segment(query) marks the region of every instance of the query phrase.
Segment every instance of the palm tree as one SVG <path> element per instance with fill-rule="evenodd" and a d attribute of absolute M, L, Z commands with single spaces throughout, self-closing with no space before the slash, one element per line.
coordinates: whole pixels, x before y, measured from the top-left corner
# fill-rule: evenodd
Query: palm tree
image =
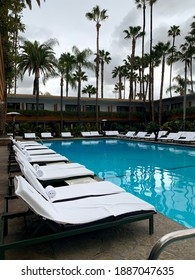
<path fill-rule="evenodd" d="M 29 8 L 32 9 L 32 1 L 30 0 L 25 0 L 26 3 Z M 41 5 L 41 1 L 40 0 L 36 0 L 36 1 L 39 7 Z M 44 0 L 43 0 L 44 2 L 46 1 Z"/>
<path fill-rule="evenodd" d="M 162 107 L 163 89 L 164 83 L 165 65 L 165 60 L 167 55 L 169 54 L 170 50 L 170 43 L 169 41 L 166 43 L 159 42 L 155 47 L 154 45 L 154 50 L 159 58 L 162 58 L 161 65 L 162 63 L 161 78 L 160 90 L 159 105 L 159 126 L 161 126 L 162 118 Z"/>
<path fill-rule="evenodd" d="M 104 66 L 105 62 L 107 64 L 109 64 L 111 60 L 110 53 L 107 51 L 103 50 L 99 50 L 99 60 L 101 68 L 100 67 L 101 71 L 101 98 L 105 97 L 104 96 L 103 92 L 104 94 Z"/>
<path fill-rule="evenodd" d="M 96 55 L 97 53 L 96 60 L 96 125 L 98 125 L 98 105 L 99 87 L 99 35 L 101 24 L 101 22 L 108 18 L 107 11 L 106 9 L 101 10 L 99 6 L 98 5 L 94 7 L 91 12 L 86 13 L 86 15 L 85 15 L 88 20 L 93 21 L 96 23 Z"/>
<path fill-rule="evenodd" d="M 68 52 L 66 53 L 62 53 L 59 59 L 58 67 L 61 74 L 61 83 L 63 84 L 65 79 L 66 86 L 65 84 L 65 92 L 66 97 L 68 97 L 69 91 L 69 85 L 74 88 L 75 86 L 74 80 L 72 77 L 72 72 L 75 66 L 75 62 L 76 63 L 74 55 L 73 55 Z"/>
<path fill-rule="evenodd" d="M 37 41 L 32 42 L 28 40 L 24 41 L 23 45 L 20 47 L 22 51 L 20 55 L 19 56 L 18 67 L 19 73 L 20 71 L 23 76 L 27 71 L 29 73 L 29 77 L 32 73 L 34 75 L 33 94 L 36 95 L 36 105 L 37 121 L 38 123 L 38 118 L 39 96 L 39 80 L 41 73 L 43 76 L 43 81 L 47 79 L 50 75 L 55 75 L 56 71 L 55 72 L 55 68 L 57 65 L 55 57 L 55 53 L 52 48 L 53 45 L 56 44 L 56 40 L 52 39 L 42 44 L 41 44 Z"/>
<path fill-rule="evenodd" d="M 87 85 L 83 88 L 82 93 L 85 94 L 89 94 L 89 98 L 91 98 L 91 95 L 96 94 L 96 88 L 92 85 Z"/>
<path fill-rule="evenodd" d="M 87 81 L 87 77 L 84 71 L 82 70 L 83 68 L 88 69 L 94 70 L 94 65 L 89 59 L 92 54 L 92 51 L 88 48 L 87 48 L 82 51 L 81 51 L 77 48 L 79 47 L 73 46 L 72 49 L 73 54 L 75 58 L 75 67 L 76 71 L 73 75 L 73 76 L 76 80 L 78 83 L 78 99 L 77 103 L 78 107 L 77 106 L 78 117 L 79 123 L 80 121 L 80 105 L 81 87 L 81 81 Z"/>
<path fill-rule="evenodd" d="M 181 75 L 178 75 L 172 79 L 174 80 L 172 81 L 176 81 L 176 84 L 174 84 L 171 86 L 171 90 L 175 90 L 174 91 L 176 94 L 178 93 L 180 96 L 184 96 L 185 84 L 185 77 L 184 79 Z M 187 79 L 186 83 L 188 84 L 186 85 L 190 85 L 191 83 L 191 81 Z M 170 88 L 169 88 L 165 91 L 168 92 L 170 91 Z"/>
<path fill-rule="evenodd" d="M 153 95 L 154 95 L 153 90 L 153 75 L 152 70 L 153 72 L 152 65 L 152 59 L 153 37 L 153 5 L 158 1 L 156 0 L 145 0 L 149 3 L 150 9 L 150 62 L 149 73 L 150 77 L 149 90 L 149 99 L 151 103 L 153 103 L 154 98 Z M 151 118 L 154 123 L 154 108 L 153 104 L 150 105 L 152 111 L 151 112 Z"/>
<path fill-rule="evenodd" d="M 172 36 L 172 51 L 170 59 L 170 78 L 169 83 L 170 93 L 170 97 L 172 97 L 171 85 L 172 81 L 172 74 L 173 62 L 171 58 L 173 58 L 173 51 L 175 47 L 175 40 L 176 36 L 179 36 L 180 34 L 180 30 L 179 26 L 173 25 L 173 27 L 172 25 L 168 31 L 168 36 Z"/>
<path fill-rule="evenodd" d="M 141 79 L 140 77 L 141 81 L 141 85 L 142 89 L 141 88 L 142 94 L 143 97 L 144 95 L 145 90 L 144 77 L 144 69 L 145 71 L 144 62 L 145 45 L 145 35 L 146 31 L 145 33 L 146 25 L 146 0 L 135 0 L 135 2 L 137 5 L 137 9 L 143 8 L 142 9 L 142 16 L 143 20 L 142 33 L 143 31 L 142 36 L 142 60 Z"/>
<path fill-rule="evenodd" d="M 117 66 L 119 67 L 115 67 L 112 72 L 112 78 L 116 78 L 118 75 L 119 82 L 118 80 L 118 85 L 119 99 L 122 99 L 122 92 L 121 94 L 122 90 L 122 83 L 123 67 L 121 66 Z"/>
<path fill-rule="evenodd" d="M 75 89 L 75 81 L 72 74 L 73 67 L 74 69 L 75 59 L 73 55 L 72 56 L 69 52 L 67 53 L 62 53 L 58 61 L 58 70 L 60 77 L 60 92 L 61 100 L 60 104 L 61 120 L 61 132 L 63 129 L 63 95 L 64 79 L 66 83 L 66 96 L 68 96 L 69 87 L 69 83 L 73 89 L 74 87 Z"/>
<path fill-rule="evenodd" d="M 73 75 L 75 79 L 78 83 L 78 88 L 77 103 L 77 111 L 78 121 L 80 124 L 80 114 L 81 110 L 80 106 L 81 90 L 81 82 L 83 81 L 87 81 L 88 79 L 88 78 L 85 72 L 83 71 L 79 68 L 78 71 L 77 69 Z"/>
<path fill-rule="evenodd" d="M 133 77 L 134 63 L 136 44 L 136 40 L 141 37 L 143 36 L 143 32 L 140 32 L 141 28 L 141 26 L 134 26 L 136 27 L 130 26 L 128 30 L 126 30 L 122 31 L 126 34 L 125 39 L 131 39 L 132 41 L 132 48 L 130 60 L 130 88 L 129 99 L 130 101 L 133 97 Z"/>

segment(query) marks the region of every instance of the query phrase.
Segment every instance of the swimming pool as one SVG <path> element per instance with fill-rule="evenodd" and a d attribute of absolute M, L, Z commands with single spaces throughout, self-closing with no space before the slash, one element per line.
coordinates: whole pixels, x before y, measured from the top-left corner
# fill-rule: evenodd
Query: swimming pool
<path fill-rule="evenodd" d="M 123 188 L 127 191 L 141 198 L 155 206 L 157 211 L 185 226 L 189 228 L 195 227 L 195 148 L 160 144 L 156 143 L 150 143 L 130 141 L 114 139 L 107 139 L 93 140 L 52 141 L 43 142 L 57 152 L 67 157 L 72 161 L 82 163 L 88 168 L 94 171 L 96 175 L 104 179 L 112 182 Z"/>

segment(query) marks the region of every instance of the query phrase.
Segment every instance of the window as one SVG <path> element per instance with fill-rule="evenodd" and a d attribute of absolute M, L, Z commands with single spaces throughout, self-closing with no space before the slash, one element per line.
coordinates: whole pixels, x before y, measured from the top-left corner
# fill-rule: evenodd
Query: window
<path fill-rule="evenodd" d="M 85 107 L 85 111 L 88 112 L 95 112 L 96 110 L 96 106 L 94 105 L 86 105 Z"/>
<path fill-rule="evenodd" d="M 72 112 L 76 112 L 77 110 L 77 105 L 66 105 L 65 108 L 66 111 Z"/>
<path fill-rule="evenodd" d="M 7 107 L 9 108 L 7 109 L 20 110 L 20 103 L 8 103 Z"/>
<path fill-rule="evenodd" d="M 35 111 L 36 109 L 36 103 L 27 103 L 26 106 L 26 110 L 31 110 Z M 39 106 L 39 110 L 44 110 L 44 104 L 39 104 L 38 108 Z"/>
<path fill-rule="evenodd" d="M 127 106 L 117 106 L 117 112 L 128 112 L 129 111 L 129 107 Z"/>

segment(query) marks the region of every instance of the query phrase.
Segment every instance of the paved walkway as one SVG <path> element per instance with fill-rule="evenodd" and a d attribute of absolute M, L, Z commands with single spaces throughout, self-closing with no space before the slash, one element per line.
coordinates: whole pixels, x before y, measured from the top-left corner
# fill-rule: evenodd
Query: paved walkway
<path fill-rule="evenodd" d="M 25 259 L 28 260 L 90 260 L 143 260 L 148 258 L 151 249 L 157 240 L 162 236 L 170 232 L 182 229 L 184 228 L 182 226 L 158 213 L 154 218 L 154 229 L 155 231 L 153 235 L 148 235 L 148 221 L 141 221 L 108 229 L 101 230 L 76 236 L 66 238 L 55 241 L 51 241 L 47 243 L 22 248 L 15 250 L 10 250 L 6 251 L 6 259 L 19 260 Z M 160 259 L 185 260 L 190 259 L 195 261 L 195 239 L 189 239 L 184 241 L 180 241 L 167 247 L 165 251 L 160 255 Z M 6 146 L 0 146 L 0 168 L 1 172 L 0 181 L 0 215 L 3 211 L 3 198 L 7 193 L 8 180 L 7 167 L 8 151 Z M 6 241 L 13 240 L 24 233 L 24 219 L 12 219 L 9 228 L 9 235 Z M 18 200 L 12 202 L 11 209 L 17 211 L 25 207 L 26 207 L 22 201 Z"/>

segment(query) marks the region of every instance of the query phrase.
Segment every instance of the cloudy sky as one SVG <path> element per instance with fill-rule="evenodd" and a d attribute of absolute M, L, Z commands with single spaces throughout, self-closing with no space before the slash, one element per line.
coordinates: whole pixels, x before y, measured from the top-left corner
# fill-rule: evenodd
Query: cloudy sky
<path fill-rule="evenodd" d="M 38 40 L 41 44 L 51 38 L 56 38 L 60 44 L 54 48 L 57 58 L 64 52 L 71 52 L 72 46 L 76 45 L 81 51 L 86 48 L 90 48 L 95 54 L 96 50 L 96 32 L 95 23 L 88 20 L 85 16 L 86 12 L 91 12 L 94 6 L 99 5 L 101 9 L 106 9 L 108 17 L 101 25 L 100 34 L 100 48 L 110 52 L 112 60 L 110 64 L 105 66 L 105 92 L 107 97 L 115 98 L 117 93 L 113 93 L 114 85 L 118 80 L 112 78 L 112 71 L 114 67 L 123 64 L 123 60 L 131 53 L 130 39 L 124 39 L 124 35 L 123 31 L 131 26 L 142 26 L 142 10 L 137 8 L 134 0 L 63 0 L 47 0 L 43 2 L 40 9 L 33 0 L 33 10 L 26 9 L 23 13 L 23 22 L 26 27 L 26 31 L 22 36 L 31 41 Z M 167 32 L 173 24 L 180 26 L 181 32 L 181 36 L 176 38 L 176 42 L 179 46 L 190 29 L 190 24 L 192 23 L 194 14 L 194 0 L 187 0 L 183 1 L 175 0 L 157 0 L 153 10 L 153 43 L 154 45 L 160 41 L 165 42 L 171 38 L 167 36 Z M 47 81 L 46 86 L 41 85 L 40 90 L 44 93 L 48 92 L 53 95 L 60 95 L 59 79 L 55 79 Z M 32 90 L 33 76 L 24 78 L 23 82 L 18 84 L 18 93 L 32 94 Z M 147 7 L 147 17 L 145 50 L 149 52 L 149 7 Z M 158 99 L 159 87 L 159 80 L 160 68 L 156 75 L 155 83 L 156 95 Z M 95 84 L 95 74 L 88 72 L 88 84 Z M 136 55 L 141 55 L 141 39 L 137 44 Z M 178 65 L 175 75 L 180 71 L 181 76 L 183 70 Z M 167 70 L 167 86 L 165 83 L 165 91 L 168 85 L 168 68 Z M 76 95 L 73 91 L 70 95 Z"/>

